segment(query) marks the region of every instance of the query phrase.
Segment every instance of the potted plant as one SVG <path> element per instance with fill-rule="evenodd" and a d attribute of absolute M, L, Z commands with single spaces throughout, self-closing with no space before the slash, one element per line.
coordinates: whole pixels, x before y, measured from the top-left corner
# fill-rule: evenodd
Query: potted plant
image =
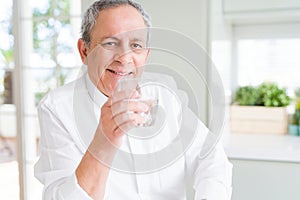
<path fill-rule="evenodd" d="M 291 125 L 290 123 L 288 127 L 289 131 L 289 134 L 295 136 L 300 135 L 300 88 L 297 88 L 295 91 L 295 110 L 292 116 Z"/>
<path fill-rule="evenodd" d="M 257 104 L 258 99 L 260 96 L 259 92 L 258 91 L 255 87 L 251 86 L 243 86 L 245 87 L 240 87 L 236 92 L 234 98 L 235 105 L 236 104 L 243 106 L 252 106 Z"/>
<path fill-rule="evenodd" d="M 288 128 L 290 136 L 291 135 L 298 136 L 299 134 L 299 130 L 300 132 L 299 127 L 300 113 L 300 109 L 296 109 L 294 114 L 292 116 L 292 122 L 293 123 L 289 124 Z"/>
<path fill-rule="evenodd" d="M 265 133 L 282 134 L 286 134 L 288 129 L 288 117 L 287 113 L 286 106 L 290 104 L 291 100 L 289 96 L 286 93 L 285 89 L 281 88 L 275 83 L 266 83 L 266 82 L 259 85 L 258 87 L 248 86 L 241 87 L 236 90 L 231 108 L 230 123 L 232 132 L 245 133 Z"/>
<path fill-rule="evenodd" d="M 275 83 L 262 83 L 258 88 L 259 97 L 256 105 L 270 107 L 284 107 L 290 104 L 291 100 L 291 98 L 287 95 L 285 90 L 281 88 Z"/>

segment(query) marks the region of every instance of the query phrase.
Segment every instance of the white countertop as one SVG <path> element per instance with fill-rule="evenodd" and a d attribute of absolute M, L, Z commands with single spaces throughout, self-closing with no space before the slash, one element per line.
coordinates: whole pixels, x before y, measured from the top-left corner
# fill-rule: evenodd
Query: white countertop
<path fill-rule="evenodd" d="M 227 154 L 230 159 L 257 160 L 273 161 L 290 162 L 295 162 L 300 163 L 300 136 L 281 135 L 277 135 L 249 134 L 238 134 L 232 133 L 227 136 L 228 137 L 224 143 L 225 150 Z"/>

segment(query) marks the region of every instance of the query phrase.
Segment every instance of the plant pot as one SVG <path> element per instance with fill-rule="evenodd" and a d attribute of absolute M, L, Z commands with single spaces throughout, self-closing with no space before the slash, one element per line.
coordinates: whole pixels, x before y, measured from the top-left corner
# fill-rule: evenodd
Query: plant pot
<path fill-rule="evenodd" d="M 230 122 L 231 132 L 236 133 L 244 133 L 267 134 L 286 134 L 288 131 L 288 116 L 287 112 L 286 107 L 275 107 L 253 106 L 244 106 L 232 105 L 231 107 Z"/>
<path fill-rule="evenodd" d="M 299 125 L 289 124 L 288 127 L 288 131 L 289 135 L 298 136 L 299 134 L 300 129 Z"/>

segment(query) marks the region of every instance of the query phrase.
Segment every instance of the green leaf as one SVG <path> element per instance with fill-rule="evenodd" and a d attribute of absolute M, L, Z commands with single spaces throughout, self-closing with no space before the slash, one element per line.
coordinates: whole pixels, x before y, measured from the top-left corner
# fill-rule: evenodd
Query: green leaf
<path fill-rule="evenodd" d="M 252 86 L 246 86 L 238 88 L 235 94 L 233 103 L 235 103 L 239 105 L 256 105 L 260 106 L 277 107 L 281 107 L 289 105 L 291 101 L 291 99 L 286 93 L 285 89 L 281 88 L 275 83 L 265 83 L 267 82 L 260 84 L 257 88 Z"/>

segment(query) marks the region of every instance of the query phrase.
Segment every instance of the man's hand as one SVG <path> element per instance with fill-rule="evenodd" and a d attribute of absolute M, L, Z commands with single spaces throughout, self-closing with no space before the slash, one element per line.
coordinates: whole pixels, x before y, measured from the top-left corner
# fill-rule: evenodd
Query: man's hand
<path fill-rule="evenodd" d="M 112 96 L 108 98 L 107 102 L 102 106 L 100 120 L 95 134 L 93 140 L 89 146 L 88 151 L 99 161 L 106 164 L 106 165 L 110 165 L 114 157 L 117 148 L 121 145 L 122 137 L 129 130 L 147 122 L 147 116 L 141 114 L 149 111 L 150 106 L 143 102 L 138 100 L 140 96 L 138 91 L 126 90 L 127 91 L 115 92 Z"/>
<path fill-rule="evenodd" d="M 101 115 L 99 124 L 98 128 L 112 143 L 118 145 L 120 139 L 127 131 L 140 125 L 146 123 L 147 117 L 141 114 L 149 111 L 149 105 L 141 101 L 138 101 L 140 95 L 138 91 L 126 90 L 127 91 L 116 92 L 111 96 L 103 106 L 101 110 Z"/>

